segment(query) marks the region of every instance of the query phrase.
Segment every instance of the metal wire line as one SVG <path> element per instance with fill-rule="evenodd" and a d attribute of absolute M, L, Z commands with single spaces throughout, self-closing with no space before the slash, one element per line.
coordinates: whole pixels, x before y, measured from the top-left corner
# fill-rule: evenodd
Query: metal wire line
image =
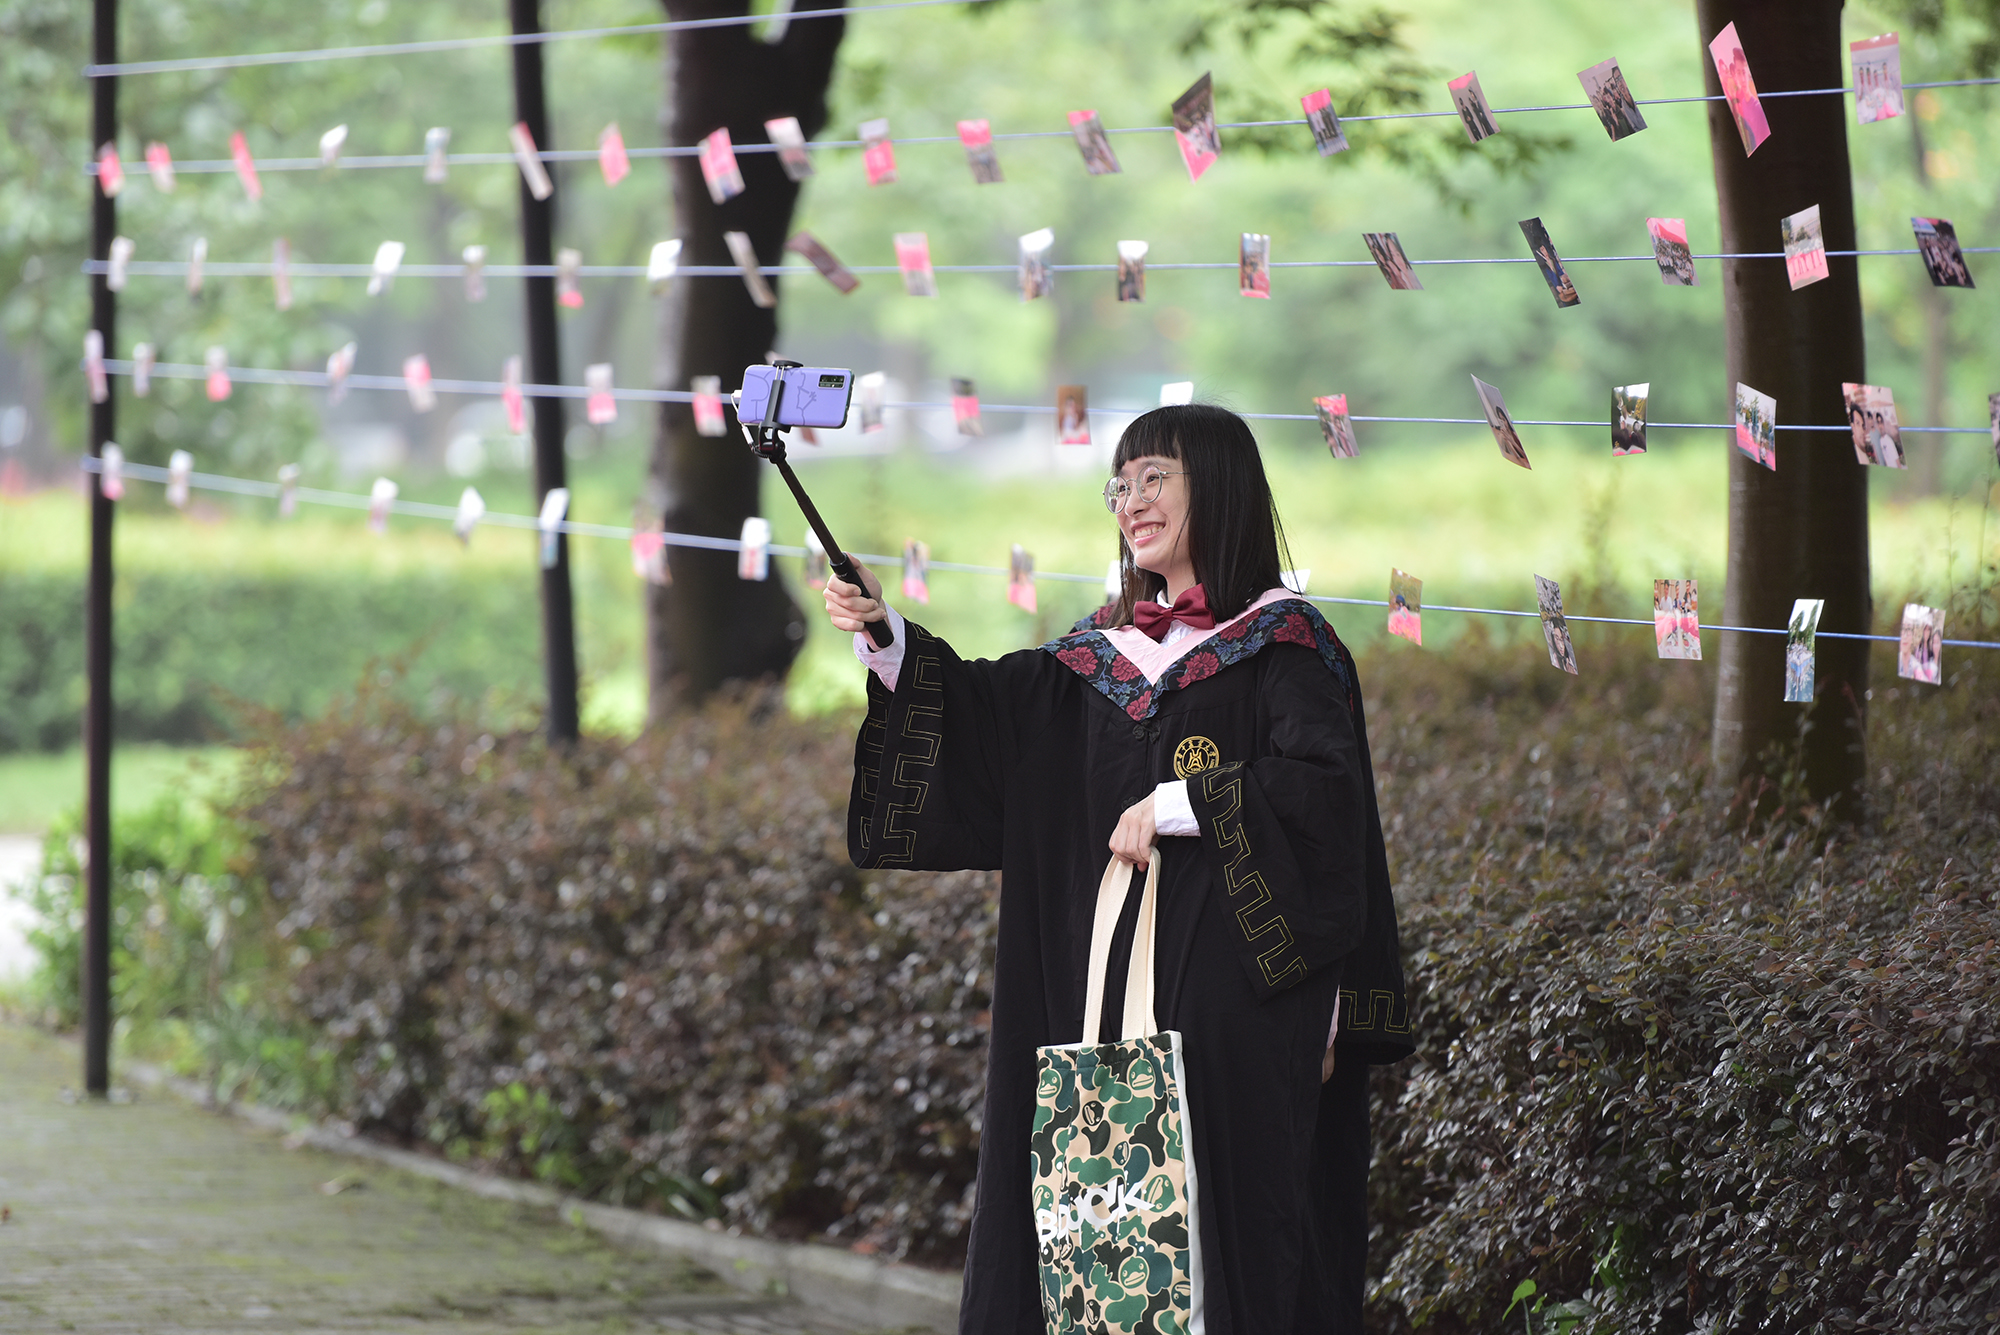
<path fill-rule="evenodd" d="M 323 371 L 227 367 L 231 382 L 313 388 L 330 388 L 332 379 Z M 503 382 L 433 379 L 428 387 L 436 393 L 491 397 L 510 387 Z M 609 392 L 616 401 L 663 403 L 692 403 L 696 397 L 691 391 L 615 388 Z M 352 373 L 341 382 L 346 388 L 398 392 L 408 391 L 408 381 L 402 376 Z M 1352 415 L 1352 422 L 1472 425 L 1489 426 L 1485 418 Z M 521 384 L 518 388 L 524 398 L 588 399 L 594 392 L 586 386 Z M 168 379 L 206 379 L 210 372 L 205 365 L 157 363 L 148 371 L 150 376 Z M 1586 427 L 1608 429 L 1608 420 L 1509 418 L 1515 426 Z M 1058 409 L 1052 404 L 981 404 L 982 411 L 1052 416 Z M 1648 429 L 1735 431 L 1735 423 L 1648 422 Z M 1987 435 L 1989 427 L 1903 427 L 1903 433 Z M 1317 422 L 1317 414 L 1238 412 L 1246 420 Z M 950 403 L 895 401 L 882 403 L 883 409 L 944 411 L 953 408 Z M 1850 433 L 1850 427 L 1843 424 L 1779 424 L 1774 430 Z M 129 359 L 105 359 L 107 374 L 131 376 L 134 365 Z M 1100 416 L 1135 416 L 1151 409 L 1099 407 L 1087 410 Z"/>
<path fill-rule="evenodd" d="M 280 483 L 191 471 L 186 480 L 190 488 L 276 499 L 286 491 Z M 298 502 L 367 511 L 377 504 L 370 495 L 301 487 L 291 488 Z M 628 540 L 636 533 L 632 527 L 583 523 L 566 519 L 549 527 L 568 535 Z M 715 550 L 741 551 L 742 540 L 705 535 L 666 532 L 661 535 L 665 545 Z M 397 499 L 386 504 L 387 512 L 432 519 L 457 520 L 457 507 Z M 543 527 L 538 517 L 487 511 L 482 513 L 475 523 L 537 532 Z M 1424 605 L 1426 611 L 1539 619 L 1539 612 L 1433 604 Z M 173 479 L 170 469 L 128 462 L 121 465 L 121 474 L 130 479 L 165 483 Z M 929 560 L 928 570 L 1011 576 L 1011 568 Z M 1322 595 L 1301 594 L 1309 601 L 1334 605 L 1389 607 L 1389 601 Z M 1564 621 L 1653 627 L 1652 620 L 1565 614 Z M 1102 577 L 1060 572 L 1036 571 L 1035 579 L 1102 586 Z M 1698 624 L 1698 629 L 1729 633 L 1789 635 L 1789 628 L 1746 627 Z M 1900 636 L 1821 631 L 1815 633 L 1824 638 L 1900 643 Z M 863 561 L 889 566 L 901 561 L 901 555 L 859 552 L 850 554 Z M 805 557 L 806 547 L 772 543 L 765 547 L 774 556 Z M 2000 649 L 2000 642 L 1944 639 L 1944 647 Z M 101 459 L 86 455 L 78 463 L 85 473 L 104 473 Z"/>

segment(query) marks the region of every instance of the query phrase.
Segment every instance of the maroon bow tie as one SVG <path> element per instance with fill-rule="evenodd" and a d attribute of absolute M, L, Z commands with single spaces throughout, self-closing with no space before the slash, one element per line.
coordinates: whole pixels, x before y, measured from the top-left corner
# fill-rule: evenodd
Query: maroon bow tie
<path fill-rule="evenodd" d="M 1138 603 L 1134 608 L 1134 623 L 1140 631 L 1157 641 L 1162 641 L 1175 621 L 1182 622 L 1195 629 L 1204 630 L 1215 627 L 1215 618 L 1208 608 L 1204 589 L 1199 583 L 1186 590 L 1169 608 L 1151 600 Z"/>

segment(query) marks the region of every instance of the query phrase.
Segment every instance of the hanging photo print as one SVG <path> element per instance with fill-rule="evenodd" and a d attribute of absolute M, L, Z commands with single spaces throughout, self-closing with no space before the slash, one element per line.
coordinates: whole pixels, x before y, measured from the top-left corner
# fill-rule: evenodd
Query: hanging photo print
<path fill-rule="evenodd" d="M 1358 444 L 1349 414 L 1347 396 L 1343 394 L 1316 397 L 1313 401 L 1317 419 L 1330 455 L 1335 458 L 1358 458 Z"/>
<path fill-rule="evenodd" d="M 553 192 L 552 182 L 540 158 L 539 152 L 532 135 L 524 123 L 517 122 L 509 131 L 510 142 L 519 168 L 532 196 L 538 201 L 548 199 Z"/>
<path fill-rule="evenodd" d="M 1615 59 L 1608 59 L 1577 74 L 1590 103 L 1611 139 L 1615 142 L 1648 128 Z"/>
<path fill-rule="evenodd" d="M 630 173 L 629 159 L 620 130 L 616 122 L 611 122 L 601 131 L 599 139 L 599 164 L 601 173 L 608 187 L 614 187 Z"/>
<path fill-rule="evenodd" d="M 95 404 L 102 404 L 109 399 L 109 384 L 105 362 L 103 336 L 100 331 L 93 329 L 86 332 L 84 339 L 84 361 L 90 401 Z"/>
<path fill-rule="evenodd" d="M 897 178 L 894 150 L 889 133 L 889 122 L 885 117 L 862 122 L 858 133 L 863 145 L 863 160 L 867 181 L 870 186 L 894 183 Z"/>
<path fill-rule="evenodd" d="M 1476 144 L 1498 132 L 1491 111 L 1475 72 L 1470 71 L 1447 84 L 1451 100 L 1472 143 Z"/>
<path fill-rule="evenodd" d="M 555 569 L 561 552 L 560 541 L 569 501 L 569 490 L 565 487 L 555 487 L 546 493 L 538 516 L 539 550 L 540 567 L 545 570 Z"/>
<path fill-rule="evenodd" d="M 1900 468 L 1906 467 L 1891 388 L 1845 382 L 1842 386 L 1844 403 L 1849 421 L 1857 460 L 1861 464 Z"/>
<path fill-rule="evenodd" d="M 762 272 L 761 262 L 747 233 L 736 231 L 726 231 L 723 236 L 733 259 L 741 271 L 744 284 L 754 305 L 761 309 L 770 309 L 776 307 L 777 299 Z"/>
<path fill-rule="evenodd" d="M 290 272 L 290 248 L 287 238 L 279 237 L 274 240 L 272 270 L 275 308 L 281 312 L 290 309 L 293 299 Z"/>
<path fill-rule="evenodd" d="M 369 296 L 379 295 L 389 287 L 399 269 L 406 250 L 404 243 L 390 240 L 380 244 L 372 262 L 369 280 L 366 291 Z"/>
<path fill-rule="evenodd" d="M 447 127 L 430 127 L 425 134 L 425 148 L 426 162 L 423 178 L 427 184 L 438 184 L 446 180 L 448 175 L 447 149 L 451 138 L 451 130 Z"/>
<path fill-rule="evenodd" d="M 647 280 L 649 291 L 656 295 L 664 294 L 677 272 L 679 258 L 683 244 L 680 238 L 657 242 L 650 251 L 647 272 Z"/>
<path fill-rule="evenodd" d="M 568 309 L 579 309 L 585 304 L 579 283 L 582 257 L 580 251 L 572 248 L 564 248 L 557 251 L 555 285 L 558 304 Z"/>
<path fill-rule="evenodd" d="M 993 144 L 989 120 L 983 119 L 957 121 L 956 128 L 975 182 L 980 184 L 1001 183 L 1004 179 Z"/>
<path fill-rule="evenodd" d="M 1684 219 L 1648 218 L 1647 227 L 1663 285 L 1694 286 L 1698 283 Z"/>
<path fill-rule="evenodd" d="M 1700 660 L 1702 656 L 1698 620 L 1698 597 L 1697 580 L 1690 578 L 1685 580 L 1659 579 L 1654 580 L 1653 604 L 1657 655 L 1659 659 Z"/>
<path fill-rule="evenodd" d="M 753 516 L 745 519 L 741 528 L 738 570 L 739 579 L 751 581 L 765 581 L 769 573 L 769 546 L 772 534 L 771 527 L 766 519 Z"/>
<path fill-rule="evenodd" d="M 1088 174 L 1094 176 L 1120 173 L 1122 169 L 1109 141 L 1096 110 L 1076 110 L 1068 113 L 1068 122 Z"/>
<path fill-rule="evenodd" d="M 479 491 L 468 485 L 463 491 L 453 521 L 453 531 L 463 545 L 468 546 L 473 532 L 487 510 Z"/>
<path fill-rule="evenodd" d="M 1194 381 L 1179 381 L 1177 382 L 1164 382 L 1161 386 L 1158 398 L 1158 406 L 1168 406 L 1189 404 L 1193 401 Z"/>
<path fill-rule="evenodd" d="M 118 236 L 113 239 L 108 248 L 106 286 L 111 292 L 123 291 L 128 278 L 129 264 L 135 249 L 135 243 L 128 237 Z"/>
<path fill-rule="evenodd" d="M 432 377 L 426 356 L 418 354 L 406 359 L 403 366 L 406 391 L 413 411 L 420 413 L 427 413 L 436 407 L 436 397 L 432 387 Z"/>
<path fill-rule="evenodd" d="M 300 467 L 292 462 L 280 467 L 277 474 L 280 491 L 278 501 L 278 518 L 283 519 L 295 516 L 298 500 L 298 485 L 300 474 Z"/>
<path fill-rule="evenodd" d="M 1536 574 L 1535 579 L 1539 612 L 1551 665 L 1573 675 L 1578 673 L 1574 649 L 1563 611 L 1559 584 Z"/>
<path fill-rule="evenodd" d="M 1722 91 L 1736 124 L 1747 156 L 1752 154 L 1770 136 L 1770 129 L 1759 99 L 1756 87 L 1734 23 L 1730 21 L 1708 45 Z"/>
<path fill-rule="evenodd" d="M 510 434 L 517 436 L 523 435 L 526 429 L 523 390 L 523 377 L 522 358 L 518 355 L 510 355 L 503 364 L 501 399 Z"/>
<path fill-rule="evenodd" d="M 769 142 L 776 148 L 779 161 L 788 178 L 795 183 L 814 176 L 814 169 L 800 123 L 794 115 L 764 121 Z"/>
<path fill-rule="evenodd" d="M 100 148 L 97 159 L 97 174 L 99 187 L 106 198 L 115 199 L 122 191 L 124 183 L 122 164 L 115 144 L 107 142 Z"/>
<path fill-rule="evenodd" d="M 144 156 L 154 188 L 162 193 L 171 193 L 175 190 L 176 182 L 172 156 L 165 143 L 155 142 L 146 147 Z"/>
<path fill-rule="evenodd" d="M 691 376 L 692 410 L 698 434 L 707 437 L 720 437 L 728 434 L 718 375 Z"/>
<path fill-rule="evenodd" d="M 895 234 L 893 239 L 897 261 L 908 295 L 920 297 L 937 297 L 937 292 L 926 232 Z"/>
<path fill-rule="evenodd" d="M 1306 94 L 1300 101 L 1319 155 L 1325 157 L 1346 151 L 1350 146 L 1331 103 L 1330 91 L 1325 88 Z"/>
<path fill-rule="evenodd" d="M 1774 397 L 1762 394 L 1739 382 L 1735 391 L 1735 445 L 1741 453 L 1762 466 L 1775 471 L 1777 467 L 1775 453 L 1776 406 Z"/>
<path fill-rule="evenodd" d="M 1020 544 L 1013 544 L 1010 553 L 1010 572 L 1007 593 L 1008 602 L 1031 614 L 1037 612 L 1037 603 L 1034 579 L 1034 559 Z"/>
<path fill-rule="evenodd" d="M 907 539 L 903 549 L 901 591 L 903 597 L 922 604 L 928 604 L 930 600 L 927 578 L 929 550 L 927 545 L 912 538 Z"/>
<path fill-rule="evenodd" d="M 385 477 L 378 477 L 371 486 L 368 511 L 368 527 L 377 534 L 385 534 L 387 519 L 393 508 L 399 489 L 394 481 Z"/>
<path fill-rule="evenodd" d="M 588 391 L 586 402 L 586 416 L 589 424 L 598 426 L 610 424 L 618 417 L 613 381 L 613 365 L 608 363 L 587 365 L 585 378 Z"/>
<path fill-rule="evenodd" d="M 1649 382 L 1613 388 L 1611 422 L 1614 457 L 1646 453 L 1647 406 L 1650 387 Z"/>
<path fill-rule="evenodd" d="M 208 248 L 206 237 L 196 237 L 191 244 L 189 265 L 186 277 L 186 289 L 190 295 L 199 295 L 202 291 L 204 279 L 204 269 Z"/>
<path fill-rule="evenodd" d="M 801 231 L 786 241 L 784 249 L 806 258 L 822 276 L 843 294 L 852 293 L 860 284 L 860 280 L 853 274 L 809 231 Z"/>
<path fill-rule="evenodd" d="M 189 451 L 178 449 L 171 453 L 168 466 L 168 477 L 165 488 L 164 498 L 170 506 L 185 511 L 189 502 L 193 459 Z"/>
<path fill-rule="evenodd" d="M 1245 297 L 1268 299 L 1270 295 L 1269 261 L 1270 239 L 1269 234 L 1241 233 L 1239 256 L 1239 294 Z"/>
<path fill-rule="evenodd" d="M 1905 606 L 1901 628 L 1897 671 L 1900 678 L 1936 685 L 1941 683 L 1941 657 L 1945 609 L 1910 603 Z"/>
<path fill-rule="evenodd" d="M 1219 156 L 1221 145 L 1216 124 L 1211 76 L 1205 73 L 1172 104 L 1172 118 L 1176 140 L 1191 180 L 1198 180 Z"/>
<path fill-rule="evenodd" d="M 1559 308 L 1573 307 L 1580 304 L 1580 299 L 1566 271 L 1540 218 L 1521 220 L 1518 225 L 1527 241 L 1535 261 Z"/>
<path fill-rule="evenodd" d="M 804 555 L 802 566 L 802 577 L 807 587 L 816 590 L 824 589 L 828 582 L 830 565 L 827 553 L 816 532 L 808 525 L 803 541 Z"/>
<path fill-rule="evenodd" d="M 1820 206 L 1814 205 L 1795 214 L 1781 219 L 1781 235 L 1788 279 L 1792 290 L 1826 279 L 1829 273 L 1822 231 Z"/>
<path fill-rule="evenodd" d="M 253 202 L 260 200 L 262 192 L 261 182 L 244 135 L 240 130 L 232 133 L 229 143 L 234 167 L 247 197 Z"/>
<path fill-rule="evenodd" d="M 1042 228 L 1019 237 L 1018 246 L 1018 280 L 1022 301 L 1033 300 L 1047 296 L 1052 291 L 1052 277 L 1047 256 L 1053 242 L 1053 230 L 1048 228 Z"/>
<path fill-rule="evenodd" d="M 205 388 L 208 399 L 215 402 L 227 400 L 231 396 L 232 386 L 228 371 L 227 351 L 221 346 L 210 346 L 205 353 L 206 381 Z"/>
<path fill-rule="evenodd" d="M 634 574 L 647 584 L 659 587 L 669 586 L 672 582 L 667 556 L 667 546 L 664 532 L 656 528 L 636 527 L 630 539 L 631 562 Z"/>
<path fill-rule="evenodd" d="M 1421 579 L 1392 567 L 1387 625 L 1388 633 L 1405 639 L 1415 645 L 1422 646 L 1421 615 Z"/>
<path fill-rule="evenodd" d="M 102 446 L 100 454 L 100 469 L 99 488 L 105 499 L 115 502 L 123 498 L 124 492 L 123 466 L 124 460 L 122 449 L 114 443 L 108 442 Z"/>
<path fill-rule="evenodd" d="M 464 294 L 466 302 L 473 303 L 484 301 L 486 295 L 485 276 L 487 249 L 482 245 L 467 245 L 462 252 Z"/>
<path fill-rule="evenodd" d="M 1951 222 L 1938 218 L 1912 217 L 1912 224 L 1917 244 L 1932 285 L 1938 287 L 1974 288 L 1974 284 Z"/>
<path fill-rule="evenodd" d="M 733 149 L 733 145 L 728 129 L 724 127 L 715 130 L 699 141 L 697 157 L 703 178 L 713 203 L 720 204 L 744 192 L 745 186 Z"/>
<path fill-rule="evenodd" d="M 1864 125 L 1901 116 L 1905 111 L 1900 72 L 1899 42 L 1896 33 L 1888 33 L 1877 37 L 1849 42 L 1858 122 Z"/>
<path fill-rule="evenodd" d="M 152 343 L 142 342 L 135 345 L 132 354 L 131 388 L 135 397 L 144 398 L 149 395 L 151 374 L 156 361 L 156 352 Z"/>
<path fill-rule="evenodd" d="M 975 384 L 972 379 L 955 377 L 951 380 L 952 390 L 952 410 L 958 433 L 965 436 L 983 437 L 983 426 Z"/>
<path fill-rule="evenodd" d="M 328 389 L 327 403 L 329 407 L 336 406 L 344 397 L 346 390 L 346 382 L 353 369 L 358 349 L 356 342 L 350 341 L 329 356 L 326 366 Z"/>
<path fill-rule="evenodd" d="M 1395 233 L 1363 233 L 1364 242 L 1378 268 L 1392 290 L 1421 290 L 1422 286 Z"/>
<path fill-rule="evenodd" d="M 1991 394 L 1988 399 L 1989 413 L 1989 428 L 1995 457 L 1996 465 L 2000 465 L 2000 394 Z"/>
<path fill-rule="evenodd" d="M 1091 445 L 1086 386 L 1067 385 L 1057 388 L 1057 430 L 1059 444 Z"/>
<path fill-rule="evenodd" d="M 859 428 L 863 435 L 885 431 L 884 402 L 886 379 L 885 373 L 877 371 L 863 374 L 855 379 L 856 400 L 859 411 Z"/>
<path fill-rule="evenodd" d="M 1143 240 L 1122 240 L 1117 243 L 1117 298 L 1119 302 L 1143 302 L 1145 293 L 1145 262 L 1149 249 L 1149 243 Z"/>
<path fill-rule="evenodd" d="M 1824 599 L 1796 599 L 1788 624 L 1788 635 L 1785 658 L 1784 698 L 1786 702 L 1811 703 L 1815 696 L 1816 639 L 1817 627 L 1823 611 Z"/>
<path fill-rule="evenodd" d="M 1502 394 L 1497 388 L 1473 376 L 1476 390 L 1481 403 L 1482 410 L 1502 455 L 1509 461 L 1525 469 L 1532 469 L 1522 442 L 1506 410 Z"/>

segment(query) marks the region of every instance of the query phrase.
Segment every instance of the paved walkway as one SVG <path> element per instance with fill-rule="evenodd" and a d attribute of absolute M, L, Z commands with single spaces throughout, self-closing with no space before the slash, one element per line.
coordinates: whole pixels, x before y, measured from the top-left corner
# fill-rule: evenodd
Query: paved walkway
<path fill-rule="evenodd" d="M 75 1048 L 29 1031 L 0 1026 L 0 1252 L 0 1330 L 19 1332 L 365 1331 L 370 1332 L 701 1332 L 705 1335 L 825 1335 L 844 1330 L 795 1303 L 747 1299 L 688 1262 L 621 1251 L 543 1211 L 486 1200 L 389 1169 L 305 1149 L 287 1151 L 276 1138 L 161 1095 L 119 1105 L 64 1101 L 80 1077 Z"/>

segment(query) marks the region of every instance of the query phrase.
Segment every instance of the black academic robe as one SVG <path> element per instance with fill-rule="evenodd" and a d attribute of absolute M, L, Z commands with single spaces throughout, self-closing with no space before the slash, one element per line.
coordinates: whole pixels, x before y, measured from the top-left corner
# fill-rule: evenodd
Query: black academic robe
<path fill-rule="evenodd" d="M 1353 659 L 1311 603 L 1286 597 L 1240 616 L 1150 682 L 1090 623 L 1043 647 L 970 663 L 912 622 L 895 691 L 870 674 L 849 816 L 849 852 L 858 867 L 1003 871 L 979 1172 L 959 1328 L 978 1335 L 1033 1335 L 1044 1330 L 1029 1186 L 1029 1140 L 1035 1104 L 1036 1047 L 1081 1041 L 1093 907 L 1117 819 L 1162 781 L 1186 777 L 1200 838 L 1163 838 L 1156 955 L 1156 1016 L 1184 1036 L 1187 1107 L 1199 1180 L 1207 1333 L 1250 1335 L 1345 1328 L 1328 1275 L 1357 1275 L 1365 1240 L 1325 1197 L 1330 1163 L 1357 1158 L 1320 1105 L 1322 1059 L 1337 994 L 1341 1001 L 1338 1057 L 1352 1066 L 1396 1060 L 1411 1051 L 1397 932 Z M 1107 990 L 1120 994 L 1137 896 L 1128 902 Z M 1335 1081 L 1358 1095 L 1365 1139 L 1365 1082 Z M 1115 1028 L 1121 995 L 1105 998 Z"/>

